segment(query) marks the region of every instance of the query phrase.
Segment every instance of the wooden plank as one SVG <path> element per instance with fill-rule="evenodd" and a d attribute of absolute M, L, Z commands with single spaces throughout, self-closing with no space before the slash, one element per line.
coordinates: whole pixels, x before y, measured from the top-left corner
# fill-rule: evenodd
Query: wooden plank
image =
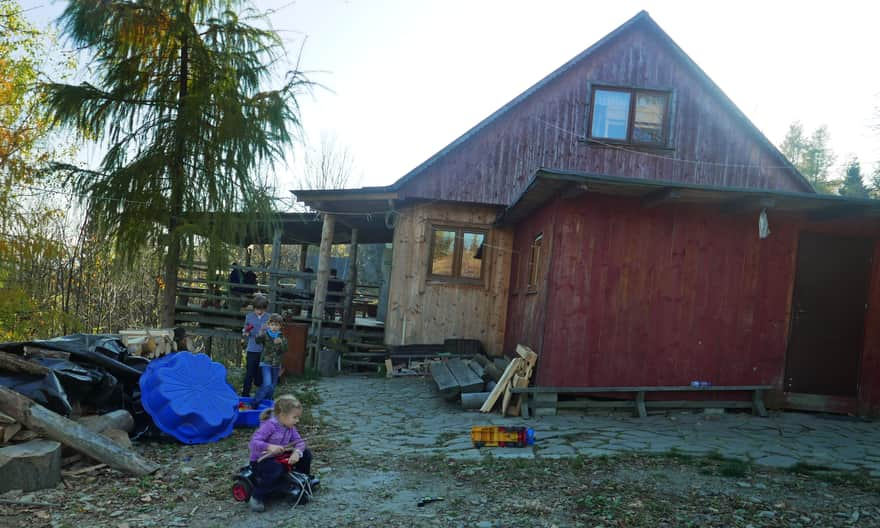
<path fill-rule="evenodd" d="M 517 353 L 525 360 L 530 368 L 534 368 L 537 361 L 537 354 L 530 347 L 520 344 L 518 344 L 516 348 Z"/>
<path fill-rule="evenodd" d="M 467 366 L 471 369 L 478 378 L 485 381 L 488 377 L 484 369 L 480 363 L 476 361 L 470 360 L 466 360 L 465 362 Z"/>
<path fill-rule="evenodd" d="M 529 395 L 518 394 L 513 395 L 512 403 L 509 408 L 509 415 L 514 416 L 520 414 L 522 402 Z M 511 389 L 528 387 L 529 376 L 514 375 L 511 385 Z"/>
<path fill-rule="evenodd" d="M 485 413 L 491 411 L 498 399 L 505 391 L 514 374 L 525 361 L 521 358 L 514 358 L 514 360 L 509 363 L 501 378 L 480 410 L 480 411 Z"/>
<path fill-rule="evenodd" d="M 452 373 L 445 362 L 436 361 L 431 363 L 430 370 L 432 377 L 437 385 L 439 391 L 446 396 L 453 395 L 457 395 L 461 390 L 458 381 Z"/>
<path fill-rule="evenodd" d="M 482 390 L 483 386 L 483 380 L 476 375 L 461 359 L 449 359 L 446 363 L 449 370 L 456 379 L 460 388 L 460 391 L 465 393 L 472 392 L 478 392 Z"/>

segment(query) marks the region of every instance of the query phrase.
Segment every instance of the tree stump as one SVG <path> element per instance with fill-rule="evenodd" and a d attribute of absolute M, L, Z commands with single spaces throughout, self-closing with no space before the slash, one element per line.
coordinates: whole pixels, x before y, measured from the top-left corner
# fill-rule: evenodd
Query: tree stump
<path fill-rule="evenodd" d="M 33 440 L 26 443 L 0 448 L 0 473 L 3 477 L 0 481 L 0 493 L 15 489 L 26 491 L 54 488 L 60 482 L 61 458 L 61 444 L 55 441 L 47 440 Z"/>

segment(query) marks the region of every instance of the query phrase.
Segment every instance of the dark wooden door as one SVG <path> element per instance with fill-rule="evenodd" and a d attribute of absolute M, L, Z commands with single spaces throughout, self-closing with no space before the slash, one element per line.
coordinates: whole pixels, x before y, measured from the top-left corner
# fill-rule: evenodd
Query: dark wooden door
<path fill-rule="evenodd" d="M 798 252 L 795 286 L 793 294 L 790 340 L 786 358 L 785 390 L 789 392 L 839 396 L 856 396 L 860 358 L 863 341 L 864 322 L 873 248 L 873 241 L 869 239 L 844 237 L 801 232 Z"/>

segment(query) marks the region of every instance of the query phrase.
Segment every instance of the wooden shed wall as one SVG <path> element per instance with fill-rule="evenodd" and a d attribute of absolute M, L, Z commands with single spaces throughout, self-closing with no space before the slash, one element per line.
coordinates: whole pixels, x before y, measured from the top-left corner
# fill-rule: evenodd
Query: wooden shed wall
<path fill-rule="evenodd" d="M 445 338 L 460 338 L 479 339 L 490 354 L 499 355 L 502 351 L 507 307 L 512 231 L 508 229 L 490 229 L 499 209 L 489 206 L 469 206 L 454 204 L 427 203 L 403 209 L 395 227 L 389 297 L 389 305 L 385 329 L 385 342 L 390 345 L 443 343 Z M 483 285 L 460 284 L 430 281 L 428 277 L 431 225 L 473 226 L 489 229 L 484 253 L 484 269 L 485 279 Z M 404 317 L 406 321 L 406 335 L 404 340 Z"/>
<path fill-rule="evenodd" d="M 879 229 L 844 221 L 822 225 L 812 224 L 800 217 L 769 214 L 772 234 L 765 240 L 758 239 L 757 214 L 724 214 L 703 206 L 663 206 L 652 209 L 643 208 L 638 200 L 593 196 L 576 200 L 559 199 L 516 227 L 514 251 L 522 251 L 532 232 L 553 229 L 553 250 L 550 258 L 545 321 L 524 317 L 525 298 L 511 297 L 505 352 L 512 353 L 518 339 L 531 339 L 541 352 L 537 376 L 539 386 L 683 385 L 696 378 L 719 384 L 771 384 L 782 388 L 800 230 L 877 237 Z M 880 245 L 876 245 L 860 373 L 860 403 L 864 412 L 880 412 L 880 266 Z"/>
<path fill-rule="evenodd" d="M 402 196 L 419 197 L 479 203 L 510 204 L 521 192 L 536 169 L 543 167 L 596 173 L 606 175 L 715 185 L 805 191 L 810 191 L 767 145 L 757 139 L 749 126 L 723 104 L 658 35 L 652 27 L 644 23 L 635 25 L 515 106 L 428 166 L 402 188 Z M 674 91 L 675 104 L 672 133 L 675 149 L 637 152 L 585 142 L 590 83 L 622 85 Z"/>

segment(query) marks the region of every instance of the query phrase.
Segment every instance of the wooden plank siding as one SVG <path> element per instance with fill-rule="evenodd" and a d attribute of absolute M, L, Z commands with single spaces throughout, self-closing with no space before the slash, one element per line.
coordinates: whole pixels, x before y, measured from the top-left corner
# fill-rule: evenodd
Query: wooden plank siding
<path fill-rule="evenodd" d="M 876 243 L 860 371 L 860 410 L 868 415 L 880 413 L 880 279 L 880 226 L 876 221 L 840 220 L 820 224 L 808 221 L 803 215 L 769 213 L 771 236 L 763 241 L 758 236 L 757 213 L 726 214 L 708 206 L 682 204 L 645 208 L 633 198 L 587 195 L 574 199 L 556 198 L 514 228 L 514 255 L 522 255 L 535 232 L 552 230 L 552 256 L 549 263 L 545 320 L 532 314 L 534 300 L 522 295 L 510 296 L 505 353 L 512 354 L 518 342 L 527 342 L 540 353 L 536 384 L 543 386 L 601 386 L 682 385 L 694 380 L 707 380 L 717 385 L 771 385 L 782 389 L 799 234 L 806 231 L 873 237 Z M 523 283 L 522 271 L 513 282 Z"/>
<path fill-rule="evenodd" d="M 653 22 L 642 21 L 622 32 L 515 105 L 466 135 L 465 139 L 408 176 L 400 192 L 401 197 L 439 199 L 473 203 L 510 204 L 522 191 L 537 168 L 546 167 L 606 175 L 727 186 L 776 189 L 811 192 L 803 180 L 785 165 L 778 153 L 757 135 L 752 127 L 730 109 L 697 72 L 684 61 Z M 671 135 L 673 148 L 633 151 L 586 142 L 590 86 L 615 85 L 669 91 L 673 93 Z"/>
<path fill-rule="evenodd" d="M 425 203 L 400 210 L 394 234 L 393 257 L 385 332 L 386 343 L 390 345 L 443 343 L 446 338 L 480 339 L 489 354 L 499 355 L 502 349 L 507 307 L 510 262 L 511 230 L 490 227 L 500 209 L 492 206 L 467 206 L 459 204 Z M 432 225 L 481 227 L 487 231 L 484 253 L 483 283 L 479 285 L 450 283 L 429 280 L 427 276 L 431 245 L 430 240 Z M 402 334 L 406 318 L 406 337 Z"/>

